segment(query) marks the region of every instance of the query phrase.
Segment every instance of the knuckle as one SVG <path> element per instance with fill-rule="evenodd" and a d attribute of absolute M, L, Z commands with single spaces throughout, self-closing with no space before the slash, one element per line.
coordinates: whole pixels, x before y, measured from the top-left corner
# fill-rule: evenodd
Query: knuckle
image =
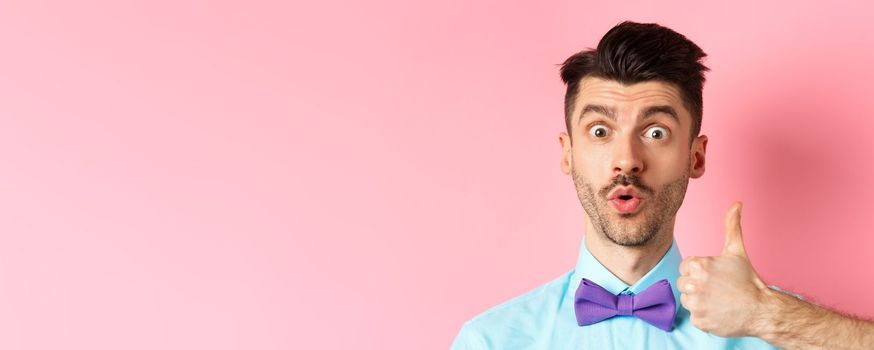
<path fill-rule="evenodd" d="M 685 302 L 681 301 L 686 308 L 691 312 L 698 311 L 698 302 L 699 304 L 698 298 L 692 295 L 685 295 Z"/>
<path fill-rule="evenodd" d="M 700 329 L 701 327 L 701 321 L 699 316 L 694 314 L 690 316 L 690 319 L 691 323 L 696 327 Z"/>
<path fill-rule="evenodd" d="M 677 279 L 676 284 L 677 288 L 680 292 L 684 293 L 686 292 L 685 287 L 688 282 L 687 278 L 683 276 L 681 276 Z"/>
<path fill-rule="evenodd" d="M 681 280 L 678 279 L 677 284 L 677 288 L 683 293 L 692 294 L 697 292 L 698 287 L 692 278 L 685 278 Z"/>
<path fill-rule="evenodd" d="M 689 295 L 685 294 L 681 294 L 679 300 L 680 298 L 680 303 L 687 309 L 691 311 L 692 308 L 690 306 L 688 301 Z"/>
<path fill-rule="evenodd" d="M 691 315 L 690 319 L 692 323 L 695 327 L 700 329 L 704 331 L 709 331 L 710 329 L 709 324 L 706 319 L 706 317 L 700 314 L 698 315 Z"/>
<path fill-rule="evenodd" d="M 689 259 L 691 258 L 685 258 L 680 264 L 678 268 L 681 275 L 686 275 L 690 272 Z"/>

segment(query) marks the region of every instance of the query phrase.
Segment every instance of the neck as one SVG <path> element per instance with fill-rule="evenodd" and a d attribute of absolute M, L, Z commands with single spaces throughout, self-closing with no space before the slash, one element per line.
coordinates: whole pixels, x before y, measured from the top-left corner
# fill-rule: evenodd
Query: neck
<path fill-rule="evenodd" d="M 619 245 L 607 239 L 605 235 L 594 228 L 589 219 L 587 222 L 587 233 L 584 238 L 587 249 L 602 265 L 626 284 L 632 285 L 638 281 L 660 261 L 672 244 L 674 220 L 672 218 L 659 233 L 648 242 L 640 246 L 627 246 Z"/>

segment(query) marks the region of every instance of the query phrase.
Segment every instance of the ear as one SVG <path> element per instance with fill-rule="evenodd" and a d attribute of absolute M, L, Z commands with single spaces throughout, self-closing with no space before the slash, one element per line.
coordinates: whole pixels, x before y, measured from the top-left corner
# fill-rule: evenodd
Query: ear
<path fill-rule="evenodd" d="M 691 149 L 691 163 L 690 178 L 698 178 L 704 175 L 705 169 L 705 159 L 707 143 L 708 139 L 706 135 L 699 135 L 693 142 Z"/>
<path fill-rule="evenodd" d="M 571 141 L 569 135 L 565 132 L 561 132 L 559 135 L 559 140 L 561 147 L 561 169 L 564 174 L 569 175 L 571 174 L 572 164 L 572 152 Z"/>

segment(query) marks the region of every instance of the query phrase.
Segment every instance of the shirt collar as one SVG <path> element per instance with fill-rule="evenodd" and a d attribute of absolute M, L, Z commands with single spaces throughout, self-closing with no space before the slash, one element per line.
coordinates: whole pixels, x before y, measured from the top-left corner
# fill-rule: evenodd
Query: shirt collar
<path fill-rule="evenodd" d="M 630 286 L 614 275 L 605 267 L 589 252 L 584 239 L 582 241 L 575 270 L 569 287 L 574 289 L 568 292 L 572 296 L 583 278 L 589 279 L 615 295 L 622 293 L 629 294 L 638 294 L 654 283 L 662 279 L 666 279 L 670 282 L 677 308 L 680 306 L 679 293 L 676 287 L 676 282 L 679 275 L 679 266 L 682 260 L 676 240 L 672 240 L 671 246 L 658 263 L 639 280 L 635 284 Z"/>

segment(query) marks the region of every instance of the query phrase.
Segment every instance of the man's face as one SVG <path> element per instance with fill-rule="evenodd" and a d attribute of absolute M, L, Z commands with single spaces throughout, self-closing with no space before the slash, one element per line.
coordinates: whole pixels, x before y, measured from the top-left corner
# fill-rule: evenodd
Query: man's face
<path fill-rule="evenodd" d="M 625 246 L 643 246 L 660 233 L 666 233 L 673 229 L 673 220 L 683 201 L 689 179 L 700 177 L 704 171 L 704 154 L 707 138 L 703 135 L 696 138 L 690 147 L 689 141 L 692 123 L 691 115 L 683 105 L 680 92 L 673 84 L 651 81 L 625 86 L 619 82 L 586 76 L 581 82 L 571 120 L 572 146 L 566 132 L 560 135 L 563 151 L 562 170 L 573 177 L 578 196 L 594 228 L 614 243 Z"/>

